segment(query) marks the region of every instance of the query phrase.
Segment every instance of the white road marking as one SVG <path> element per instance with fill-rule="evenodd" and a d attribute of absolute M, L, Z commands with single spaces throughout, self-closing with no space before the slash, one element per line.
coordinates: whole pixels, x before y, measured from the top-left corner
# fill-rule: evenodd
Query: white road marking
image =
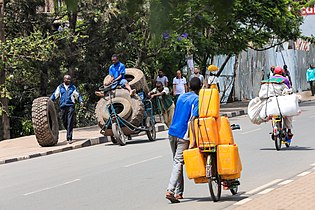
<path fill-rule="evenodd" d="M 315 166 L 315 163 L 314 163 L 312 164 L 311 165 L 311 166 Z"/>
<path fill-rule="evenodd" d="M 233 204 L 234 205 L 242 205 L 252 200 L 251 198 L 246 198 Z"/>
<path fill-rule="evenodd" d="M 292 182 L 294 180 L 286 180 L 282 182 L 277 185 L 285 185 Z"/>
<path fill-rule="evenodd" d="M 37 193 L 52 189 L 60 187 L 66 185 L 79 181 L 80 181 L 80 179 L 76 179 L 71 181 L 70 181 L 60 184 L 50 187 L 45 188 L 38 190 L 23 194 L 25 195 L 23 196 L 26 196 Z"/>
<path fill-rule="evenodd" d="M 265 189 L 264 191 L 257 193 L 260 195 L 266 194 L 272 191 L 273 190 L 275 189 L 273 188 L 267 188 L 269 189 Z"/>
<path fill-rule="evenodd" d="M 315 167 L 312 169 L 315 170 Z"/>
<path fill-rule="evenodd" d="M 276 179 L 266 184 L 256 188 L 250 191 L 245 193 L 246 194 L 254 194 L 268 187 L 278 183 L 282 181 L 284 179 Z"/>
<path fill-rule="evenodd" d="M 300 176 L 304 176 L 311 173 L 312 172 L 307 171 L 302 173 L 297 175 L 297 176 L 302 177 Z"/>
<path fill-rule="evenodd" d="M 128 167 L 140 164 L 146 162 L 160 158 L 162 158 L 162 156 L 159 156 L 155 157 L 141 161 L 127 165 L 123 166 L 125 167 Z"/>
<path fill-rule="evenodd" d="M 315 116 L 310 116 L 310 118 L 315 118 Z"/>
<path fill-rule="evenodd" d="M 261 130 L 261 128 L 257 128 L 259 129 L 256 129 L 249 131 L 241 133 L 242 134 L 246 134 L 254 132 Z"/>

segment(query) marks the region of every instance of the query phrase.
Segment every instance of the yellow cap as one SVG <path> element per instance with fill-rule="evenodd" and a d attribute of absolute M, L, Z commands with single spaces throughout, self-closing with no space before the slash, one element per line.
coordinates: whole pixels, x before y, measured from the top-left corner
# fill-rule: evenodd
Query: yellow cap
<path fill-rule="evenodd" d="M 209 67 L 208 65 L 208 71 L 218 71 L 218 67 L 214 65 L 210 65 Z"/>

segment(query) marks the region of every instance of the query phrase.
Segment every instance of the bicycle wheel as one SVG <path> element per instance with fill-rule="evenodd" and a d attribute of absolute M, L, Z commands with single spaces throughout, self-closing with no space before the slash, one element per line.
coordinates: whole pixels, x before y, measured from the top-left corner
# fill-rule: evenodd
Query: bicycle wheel
<path fill-rule="evenodd" d="M 110 139 L 111 137 L 111 141 L 113 144 L 117 144 L 117 142 L 115 138 L 116 137 L 111 136 Z"/>
<path fill-rule="evenodd" d="M 210 166 L 210 176 L 208 179 L 208 184 L 211 197 L 213 202 L 216 202 L 220 200 L 221 194 L 221 180 L 219 175 L 217 172 L 217 167 L 215 154 L 211 154 L 209 159 L 207 162 L 208 166 Z"/>
<path fill-rule="evenodd" d="M 119 143 L 118 144 L 122 146 L 126 145 L 126 137 L 122 131 L 123 130 L 119 127 L 117 123 L 113 123 L 112 125 L 112 129 L 114 136 L 115 140 Z"/>
<path fill-rule="evenodd" d="M 146 124 L 148 131 L 146 131 L 147 136 L 150 142 L 151 141 L 155 141 L 156 139 L 156 130 L 155 125 L 152 119 L 150 118 L 152 117 L 147 117 L 146 120 Z"/>
<path fill-rule="evenodd" d="M 238 186 L 236 186 L 232 188 L 231 187 L 230 192 L 233 194 L 231 195 L 236 195 L 238 192 Z"/>
<path fill-rule="evenodd" d="M 280 134 L 276 135 L 274 135 L 275 146 L 277 151 L 281 150 L 282 143 L 282 139 Z M 277 122 L 276 125 L 278 128 L 279 130 L 281 127 L 281 123 L 279 122 Z"/>

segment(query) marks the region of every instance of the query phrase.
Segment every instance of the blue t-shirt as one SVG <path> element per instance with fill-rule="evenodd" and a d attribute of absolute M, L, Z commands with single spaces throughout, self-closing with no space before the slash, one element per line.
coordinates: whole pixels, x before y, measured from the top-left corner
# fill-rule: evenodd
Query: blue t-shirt
<path fill-rule="evenodd" d="M 188 123 L 192 116 L 194 116 L 198 117 L 198 106 L 199 96 L 193 92 L 189 92 L 181 95 L 178 98 L 174 114 L 171 126 L 170 126 L 168 134 L 175 137 L 179 138 L 184 139 L 185 134 L 187 134 L 188 130 Z"/>
<path fill-rule="evenodd" d="M 118 64 L 112 64 L 109 68 L 109 75 L 114 77 L 114 79 L 118 78 L 121 74 L 122 76 L 121 80 L 122 79 L 126 78 L 124 76 L 126 72 L 125 69 L 125 65 L 120 62 L 116 63 Z"/>

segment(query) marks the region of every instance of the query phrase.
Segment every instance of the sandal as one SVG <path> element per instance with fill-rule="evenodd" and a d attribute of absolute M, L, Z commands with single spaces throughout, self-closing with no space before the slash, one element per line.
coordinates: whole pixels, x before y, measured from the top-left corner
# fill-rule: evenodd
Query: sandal
<path fill-rule="evenodd" d="M 287 134 L 289 140 L 290 139 L 291 140 L 294 134 L 290 133 Z"/>
<path fill-rule="evenodd" d="M 169 192 L 167 192 L 166 195 L 166 199 L 170 200 L 171 203 L 179 203 L 180 201 L 175 197 L 173 193 Z"/>
<path fill-rule="evenodd" d="M 184 199 L 183 195 L 181 194 L 175 194 L 175 198 L 178 199 Z"/>

